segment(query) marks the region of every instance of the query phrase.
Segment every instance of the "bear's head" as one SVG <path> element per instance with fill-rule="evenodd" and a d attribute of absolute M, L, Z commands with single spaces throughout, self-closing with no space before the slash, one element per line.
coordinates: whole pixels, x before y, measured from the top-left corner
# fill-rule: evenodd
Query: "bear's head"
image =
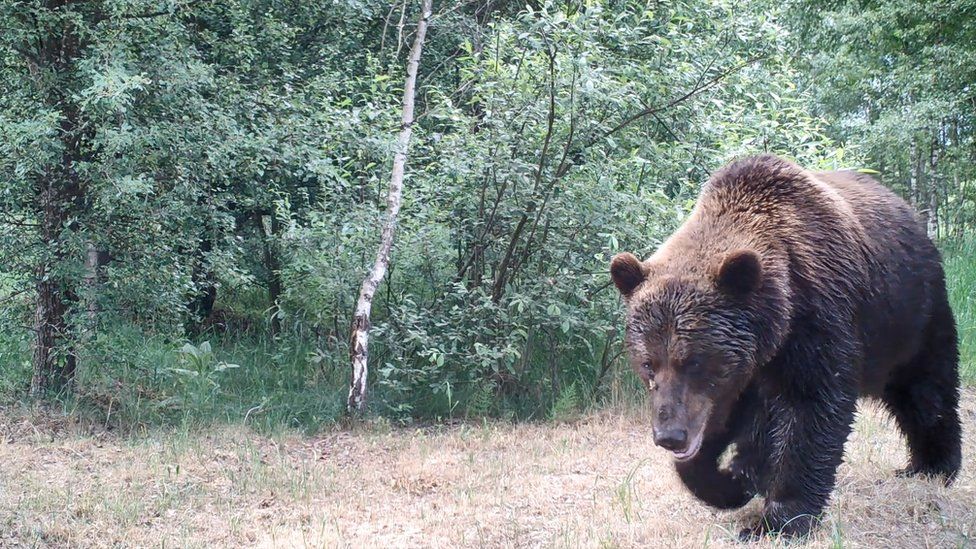
<path fill-rule="evenodd" d="M 713 255 L 705 264 L 683 261 L 672 262 L 653 257 L 644 263 L 630 253 L 617 254 L 611 262 L 611 277 L 627 305 L 626 347 L 634 370 L 651 392 L 654 443 L 671 451 L 677 460 L 689 460 L 695 456 L 705 438 L 724 429 L 731 409 L 760 365 L 771 358 L 780 342 L 789 313 L 781 283 L 765 269 L 763 259 L 756 250 L 738 249 Z"/>

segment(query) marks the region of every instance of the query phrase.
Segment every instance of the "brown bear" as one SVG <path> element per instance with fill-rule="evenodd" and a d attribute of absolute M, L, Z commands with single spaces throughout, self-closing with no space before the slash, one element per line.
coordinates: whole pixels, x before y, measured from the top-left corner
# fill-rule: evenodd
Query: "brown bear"
<path fill-rule="evenodd" d="M 626 304 L 626 344 L 633 367 L 651 392 L 654 443 L 672 452 L 680 478 L 697 497 L 718 508 L 740 507 L 756 494 L 766 496 L 761 520 L 743 532 L 744 537 L 779 531 L 788 535 L 806 534 L 819 518 L 832 491 L 859 395 L 881 399 L 907 437 L 911 458 L 905 474 L 939 475 L 951 483 L 961 463 L 961 432 L 958 411 L 958 359 L 956 330 L 946 291 L 940 256 L 909 205 L 870 177 L 854 171 L 810 172 L 776 156 L 764 155 L 736 161 L 711 176 L 689 218 L 649 259 L 642 261 L 627 252 L 614 257 L 609 271 Z M 734 443 L 732 465 L 721 469 L 718 458 Z"/>

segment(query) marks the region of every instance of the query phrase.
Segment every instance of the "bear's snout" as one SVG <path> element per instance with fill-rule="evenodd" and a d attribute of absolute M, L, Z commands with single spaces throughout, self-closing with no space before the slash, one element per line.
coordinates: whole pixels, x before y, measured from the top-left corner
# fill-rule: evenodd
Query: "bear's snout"
<path fill-rule="evenodd" d="M 685 449 L 687 445 L 687 430 L 679 428 L 672 428 L 661 430 L 654 430 L 654 442 L 656 445 L 672 451 L 680 451 Z"/>

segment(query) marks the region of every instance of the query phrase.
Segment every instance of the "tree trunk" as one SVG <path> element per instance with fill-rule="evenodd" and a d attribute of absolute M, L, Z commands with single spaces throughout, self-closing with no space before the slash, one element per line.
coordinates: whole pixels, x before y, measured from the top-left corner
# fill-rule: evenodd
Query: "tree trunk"
<path fill-rule="evenodd" d="M 918 169 L 919 167 L 917 145 L 914 137 L 911 142 L 910 151 L 910 160 L 909 164 L 910 180 L 910 201 L 917 211 L 921 211 L 919 202 Z"/>
<path fill-rule="evenodd" d="M 938 237 L 938 231 L 939 189 L 939 178 L 937 174 L 937 170 L 939 158 L 939 134 L 937 131 L 937 137 L 932 141 L 929 163 L 928 200 L 927 233 L 930 238 L 935 239 Z"/>
<path fill-rule="evenodd" d="M 89 241 L 87 245 L 87 256 L 85 266 L 85 284 L 87 296 L 87 307 L 90 329 L 93 330 L 97 321 L 97 316 L 100 310 L 98 300 L 98 295 L 105 278 L 104 267 L 108 264 L 110 257 L 108 252 L 99 248 L 95 242 Z"/>
<path fill-rule="evenodd" d="M 188 333 L 192 336 L 199 336 L 210 323 L 218 293 L 216 277 L 211 262 L 210 255 L 213 250 L 213 241 L 209 227 L 205 227 L 199 243 L 193 253 L 194 257 L 191 275 L 193 293 L 188 304 L 189 316 L 185 325 Z"/>
<path fill-rule="evenodd" d="M 259 229 L 261 233 L 264 257 L 265 268 L 267 272 L 267 287 L 268 291 L 270 327 L 272 336 L 279 336 L 281 329 L 281 318 L 279 306 L 281 296 L 283 289 L 280 260 L 275 239 L 278 233 L 278 222 L 275 212 L 271 211 L 268 229 L 264 228 L 263 216 L 258 216 Z"/>
<path fill-rule="evenodd" d="M 402 201 L 402 190 L 405 167 L 414 118 L 415 84 L 425 37 L 432 9 L 432 0 L 423 0 L 415 38 L 409 55 L 403 97 L 401 127 L 397 141 L 387 199 L 387 210 L 386 221 L 374 264 L 362 283 L 352 323 L 350 346 L 352 373 L 347 408 L 350 413 L 361 413 L 365 408 L 367 392 L 368 362 L 368 341 L 372 300 L 377 289 L 386 274 Z"/>
<path fill-rule="evenodd" d="M 69 301 L 64 294 L 63 289 L 57 280 L 47 276 L 46 266 L 42 266 L 37 274 L 39 281 L 36 286 L 36 299 L 34 323 L 35 337 L 32 360 L 33 370 L 30 392 L 33 397 L 41 397 L 51 394 L 64 394 L 71 390 L 77 363 L 74 348 L 69 345 L 66 349 L 62 343 L 67 338 L 68 330 L 66 319 L 67 305 Z"/>
<path fill-rule="evenodd" d="M 70 167 L 74 163 L 69 148 L 59 166 L 48 172 L 38 183 L 38 217 L 40 221 L 41 237 L 48 254 L 39 263 L 37 268 L 36 296 L 34 326 L 33 373 L 30 392 L 33 397 L 42 397 L 51 394 L 63 394 L 71 390 L 77 363 L 76 353 L 66 317 L 72 303 L 78 302 L 73 282 L 61 270 L 65 268 L 68 259 L 65 247 L 66 243 L 61 240 L 61 231 L 77 207 L 81 194 L 80 186 L 76 175 Z M 73 128 L 73 117 L 69 117 L 62 123 L 63 131 Z"/>
<path fill-rule="evenodd" d="M 69 89 L 62 84 L 69 80 L 82 45 L 72 14 L 61 14 L 66 4 L 62 0 L 46 2 L 43 9 L 62 18 L 35 44 L 25 45 L 25 50 L 35 52 L 28 60 L 28 68 L 33 76 L 49 71 L 55 76 L 52 80 L 34 77 L 35 89 L 45 97 L 46 103 L 60 114 L 59 133 L 62 149 L 58 162 L 48 167 L 36 180 L 34 202 L 43 252 L 36 265 L 33 367 L 30 394 L 35 397 L 71 392 L 77 365 L 75 339 L 68 322 L 68 314 L 77 303 L 81 281 L 73 273 L 85 263 L 84 252 L 77 250 L 77 258 L 64 236 L 65 228 L 76 234 L 79 229 L 78 220 L 85 211 L 85 195 L 83 183 L 76 169 L 78 162 L 85 160 L 85 141 L 91 138 L 91 130 L 84 130 L 82 114 Z"/>

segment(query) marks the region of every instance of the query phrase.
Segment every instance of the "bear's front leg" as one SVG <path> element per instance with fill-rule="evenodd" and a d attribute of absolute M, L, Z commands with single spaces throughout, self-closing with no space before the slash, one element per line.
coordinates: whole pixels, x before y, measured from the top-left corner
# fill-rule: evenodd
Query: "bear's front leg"
<path fill-rule="evenodd" d="M 769 478 L 765 504 L 761 518 L 753 527 L 744 531 L 743 536 L 749 538 L 775 532 L 789 537 L 806 535 L 819 520 L 834 487 L 837 468 L 842 461 L 844 446 L 853 422 L 857 396 L 856 377 L 849 366 L 852 362 L 852 354 L 842 352 L 843 345 L 823 344 L 806 346 L 806 357 L 787 361 L 778 365 L 780 376 L 775 395 L 769 398 Z"/>
<path fill-rule="evenodd" d="M 697 456 L 688 461 L 674 463 L 679 477 L 692 494 L 705 503 L 719 509 L 732 509 L 742 507 L 756 494 L 750 488 L 747 478 L 736 471 L 720 470 L 718 460 L 731 441 L 727 437 L 705 441 Z"/>
<path fill-rule="evenodd" d="M 756 434 L 762 427 L 760 421 L 761 416 L 758 392 L 754 386 L 750 386 L 742 394 L 729 414 L 730 420 L 723 431 L 707 437 L 697 455 L 688 461 L 675 461 L 675 468 L 681 480 L 691 493 L 706 504 L 719 509 L 732 509 L 741 507 L 750 501 L 757 493 L 756 474 L 761 468 L 759 456 L 762 452 Z M 735 453 L 729 469 L 720 469 L 719 462 L 721 455 L 734 443 Z"/>

